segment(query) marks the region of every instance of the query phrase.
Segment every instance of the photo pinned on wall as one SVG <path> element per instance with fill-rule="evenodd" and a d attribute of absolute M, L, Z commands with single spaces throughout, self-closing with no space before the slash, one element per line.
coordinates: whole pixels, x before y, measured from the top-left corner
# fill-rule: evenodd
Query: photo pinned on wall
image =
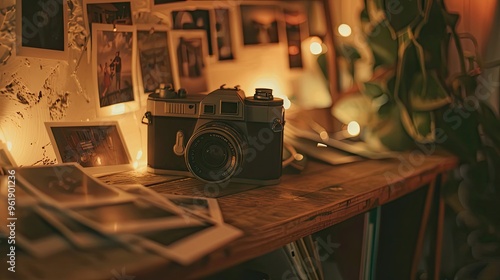
<path fill-rule="evenodd" d="M 67 5 L 67 1 L 54 1 L 42 0 L 37 2 L 25 0 L 18 0 L 16 3 L 16 16 L 17 20 L 16 29 L 16 38 L 21 38 L 16 41 L 16 56 L 34 57 L 47 59 L 68 60 L 68 49 L 67 45 L 68 39 L 67 33 L 68 29 Z"/>
<path fill-rule="evenodd" d="M 167 6 L 169 4 L 179 2 L 184 2 L 188 0 L 151 0 L 151 7 L 158 8 L 156 7 L 161 7 L 163 5 Z"/>
<path fill-rule="evenodd" d="M 218 59 L 219 61 L 230 60 L 234 60 L 234 55 L 230 24 L 229 8 L 218 8 L 214 9 L 215 19 L 216 43 L 217 41 Z"/>
<path fill-rule="evenodd" d="M 131 3 L 130 1 L 116 0 L 84 0 L 84 18 L 85 26 L 88 28 L 90 36 L 92 33 L 92 24 L 95 23 L 107 24 L 120 25 L 132 25 L 132 18 Z"/>
<path fill-rule="evenodd" d="M 206 33 L 206 37 L 208 48 L 208 53 L 211 57 L 213 55 L 212 36 L 212 30 L 209 10 L 203 9 L 197 9 L 195 10 L 172 11 L 173 29 L 180 30 L 202 30 Z"/>
<path fill-rule="evenodd" d="M 279 15 L 279 11 L 277 6 L 269 5 L 240 5 L 241 22 L 242 26 L 243 40 L 244 45 L 255 45 L 279 43 L 278 19 Z"/>
<path fill-rule="evenodd" d="M 296 68 L 303 68 L 302 54 L 301 45 L 302 41 L 307 37 L 307 16 L 304 10 L 297 9 L 291 8 L 284 8 L 284 18 L 286 26 L 286 30 L 288 49 L 289 66 L 291 69 Z"/>
<path fill-rule="evenodd" d="M 137 46 L 142 79 L 139 80 L 142 84 L 143 93 L 153 93 L 163 83 L 166 85 L 172 84 L 175 88 L 172 60 L 172 52 L 169 40 L 167 28 L 163 26 L 137 25 Z"/>
<path fill-rule="evenodd" d="M 208 55 L 208 50 L 206 37 L 206 33 L 201 30 L 171 30 L 171 36 L 172 44 L 176 59 L 177 70 L 179 78 L 179 87 L 186 89 L 188 94 L 203 93 L 208 93 L 209 87 L 207 73 L 208 72 L 206 59 Z"/>
<path fill-rule="evenodd" d="M 139 101 L 136 83 L 137 78 L 135 72 L 137 60 L 136 57 L 136 31 L 135 26 L 128 26 L 122 25 L 115 28 L 111 25 L 93 23 L 93 31 L 92 48 L 94 83 L 97 92 L 96 101 L 99 115 L 116 115 L 133 111 L 139 108 Z"/>
<path fill-rule="evenodd" d="M 46 122 L 45 125 L 58 162 L 59 163 L 66 163 L 75 162 L 84 167 L 87 173 L 95 176 L 125 171 L 133 169 L 131 159 L 124 139 L 119 127 L 118 122 L 114 121 L 105 122 L 101 121 L 97 122 Z"/>

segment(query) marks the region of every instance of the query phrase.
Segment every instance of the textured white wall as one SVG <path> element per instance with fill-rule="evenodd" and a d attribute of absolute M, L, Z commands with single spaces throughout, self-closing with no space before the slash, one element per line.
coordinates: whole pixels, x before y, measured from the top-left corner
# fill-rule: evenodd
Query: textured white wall
<path fill-rule="evenodd" d="M 97 118 L 96 101 L 97 91 L 93 85 L 92 67 L 85 52 L 77 70 L 78 59 L 82 54 L 86 31 L 83 25 L 82 0 L 70 0 L 69 32 L 70 56 L 69 61 L 61 61 L 17 56 L 15 49 L 16 40 L 15 31 L 15 0 L 0 1 L 0 140 L 12 143 L 12 154 L 19 165 L 48 164 L 55 162 L 55 156 L 44 126 L 44 121 L 75 121 L 118 120 L 126 139 L 130 154 L 134 159 L 139 150 L 143 150 L 142 165 L 146 161 L 146 126 L 139 123 L 145 111 L 145 102 L 142 102 L 139 110 L 127 114 L 102 118 Z M 280 44 L 243 47 L 238 16 L 239 12 L 238 5 L 242 1 L 222 1 L 180 2 L 164 8 L 151 10 L 149 0 L 133 0 L 131 5 L 135 23 L 159 23 L 170 25 L 170 10 L 200 7 L 212 7 L 223 6 L 230 7 L 233 24 L 231 24 L 236 60 L 219 62 L 214 59 L 209 59 L 209 89 L 214 90 L 224 83 L 230 86 L 239 85 L 248 95 L 252 95 L 255 87 L 272 87 L 276 96 L 290 96 L 298 94 L 291 82 L 306 79 L 304 73 L 311 71 L 318 74 L 317 69 L 305 69 L 305 71 L 291 71 L 288 66 L 287 47 L 284 29 L 280 30 Z M 318 98 L 314 98 L 314 93 L 308 91 L 306 97 L 296 98 L 304 100 L 318 100 L 319 104 L 329 105 L 326 89 L 319 88 Z M 316 58 L 305 55 L 306 65 Z M 140 96 L 142 101 L 146 101 L 146 96 Z"/>

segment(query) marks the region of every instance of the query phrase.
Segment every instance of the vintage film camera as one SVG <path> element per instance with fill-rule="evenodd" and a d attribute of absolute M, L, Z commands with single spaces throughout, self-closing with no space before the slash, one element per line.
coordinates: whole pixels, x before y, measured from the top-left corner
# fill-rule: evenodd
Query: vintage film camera
<path fill-rule="evenodd" d="M 170 89 L 148 95 L 147 110 L 143 122 L 148 123 L 148 171 L 158 174 L 178 175 L 195 177 L 209 183 L 219 183 L 227 181 L 267 185 L 279 183 L 282 172 L 282 159 L 284 120 L 283 99 L 273 98 L 272 89 L 258 88 L 253 97 L 246 97 L 244 92 L 237 87 L 227 88 L 223 86 L 207 95 L 191 95 L 182 90 L 176 92 Z"/>

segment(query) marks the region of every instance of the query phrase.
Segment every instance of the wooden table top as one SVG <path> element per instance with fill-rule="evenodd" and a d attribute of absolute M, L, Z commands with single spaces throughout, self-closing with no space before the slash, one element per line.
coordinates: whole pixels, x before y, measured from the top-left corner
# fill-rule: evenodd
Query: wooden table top
<path fill-rule="evenodd" d="M 449 154 L 435 152 L 431 155 L 425 155 L 420 151 L 404 153 L 399 159 L 376 160 L 367 160 L 343 165 L 333 166 L 311 160 L 304 171 L 299 174 L 284 174 L 280 184 L 271 186 L 259 186 L 240 184 L 223 185 L 215 188 L 192 178 L 175 178 L 153 175 L 142 178 L 131 173 L 106 176 L 99 179 L 110 184 L 141 183 L 150 187 L 157 192 L 184 195 L 217 197 L 225 222 L 244 231 L 245 235 L 187 267 L 182 266 L 153 255 L 142 256 L 137 254 L 124 253 L 123 250 L 101 250 L 97 253 L 73 252 L 74 255 L 60 254 L 46 260 L 37 260 L 35 264 L 30 263 L 30 259 L 20 260 L 19 266 L 24 265 L 36 270 L 43 270 L 44 266 L 57 264 L 61 271 L 46 272 L 53 277 L 72 275 L 77 277 L 81 271 L 91 271 L 89 265 L 94 265 L 111 278 L 116 273 L 121 274 L 120 269 L 126 268 L 126 275 L 132 275 L 139 279 L 154 279 L 161 275 L 169 275 L 169 279 L 182 279 L 202 277 L 222 270 L 272 251 L 281 247 L 288 243 L 321 230 L 409 193 L 433 181 L 436 177 L 457 166 L 457 159 Z M 102 259 L 97 261 L 93 258 L 97 255 Z M 88 264 L 80 264 L 85 260 Z"/>
<path fill-rule="evenodd" d="M 197 277 L 207 275 L 259 256 L 279 248 L 288 243 L 321 230 L 409 193 L 431 182 L 439 175 L 456 167 L 458 161 L 455 157 L 441 153 L 428 156 L 419 151 L 402 154 L 399 159 L 375 160 L 367 160 L 343 165 L 333 166 L 310 160 L 305 170 L 299 174 L 285 174 L 279 185 L 261 187 L 239 184 L 233 184 L 216 188 L 210 187 L 194 179 L 184 179 L 150 186 L 157 192 L 186 195 L 217 197 L 225 222 L 245 231 L 245 235 L 223 248 L 214 252 L 202 260 L 187 268 L 171 264 L 168 269 L 160 267 L 156 270 L 152 270 L 149 275 L 168 271 L 169 275 Z"/>

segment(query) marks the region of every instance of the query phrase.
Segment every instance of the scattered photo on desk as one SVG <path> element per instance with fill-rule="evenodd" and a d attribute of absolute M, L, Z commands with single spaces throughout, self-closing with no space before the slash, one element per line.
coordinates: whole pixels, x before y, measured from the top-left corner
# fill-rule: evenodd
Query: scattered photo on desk
<path fill-rule="evenodd" d="M 152 200 L 142 199 L 137 197 L 131 201 L 112 204 L 101 205 L 75 208 L 71 209 L 74 214 L 74 218 L 91 227 L 96 229 L 100 232 L 107 233 L 135 233 L 147 231 L 186 227 L 198 226 L 203 223 L 191 216 L 180 214 Z"/>
<path fill-rule="evenodd" d="M 82 167 L 74 163 L 62 164 L 46 166 L 37 166 L 16 168 L 16 180 L 25 185 L 28 191 L 34 194 L 40 199 L 46 202 L 54 203 L 63 207 L 73 207 L 114 203 L 116 202 L 129 201 L 133 199 L 131 195 L 114 188 L 107 186 L 91 176 L 85 173 Z"/>
<path fill-rule="evenodd" d="M 71 248 L 71 244 L 62 236 L 58 230 L 44 219 L 38 212 L 36 206 L 16 206 L 15 212 L 15 216 L 17 219 L 15 222 L 16 244 L 33 256 L 38 258 L 42 258 Z M 0 211 L 0 219 L 8 222 L 8 211 Z M 10 229 L 3 225 L 0 229 L 8 237 Z M 3 209 L 7 209 L 6 200 L 2 200 L 0 206 Z"/>
<path fill-rule="evenodd" d="M 136 196 L 140 196 L 150 200 L 153 200 L 157 202 L 162 204 L 167 207 L 171 210 L 177 213 L 182 214 L 182 212 L 173 202 L 156 192 L 140 184 L 130 184 L 126 185 L 115 185 L 113 186 L 123 191 Z"/>
<path fill-rule="evenodd" d="M 137 235 L 141 245 L 154 251 L 159 255 L 177 262 L 183 265 L 188 265 L 215 250 L 222 247 L 237 238 L 244 234 L 242 231 L 226 224 L 220 224 L 204 223 L 195 226 L 144 232 Z"/>
<path fill-rule="evenodd" d="M 195 213 L 202 216 L 213 220 L 218 223 L 222 223 L 224 222 L 221 210 L 218 203 L 216 199 L 213 198 L 197 197 L 180 195 L 166 194 L 160 194 L 176 205 L 182 208 Z"/>

